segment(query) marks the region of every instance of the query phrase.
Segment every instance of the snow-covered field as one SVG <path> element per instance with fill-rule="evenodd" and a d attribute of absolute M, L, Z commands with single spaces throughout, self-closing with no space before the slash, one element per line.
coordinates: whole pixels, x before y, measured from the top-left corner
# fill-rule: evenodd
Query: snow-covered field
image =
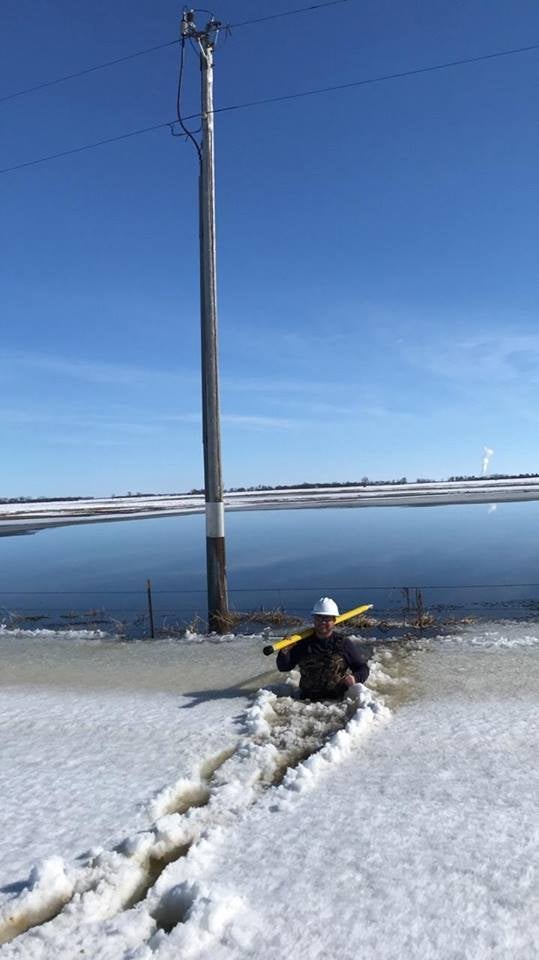
<path fill-rule="evenodd" d="M 107 960 L 278 958 L 369 958 L 380 960 L 536 958 L 539 948 L 538 838 L 539 624 L 491 623 L 405 651 L 386 642 L 378 648 L 369 685 L 341 704 L 307 704 L 293 698 L 294 686 L 268 671 L 260 638 L 228 638 L 217 644 L 192 635 L 187 642 L 117 643 L 103 635 L 1 632 L 0 782 L 3 826 L 0 851 L 0 957 L 21 960 L 86 957 Z"/>
<path fill-rule="evenodd" d="M 332 507 L 418 506 L 526 501 L 539 500 L 539 481 L 535 479 L 517 478 L 508 480 L 485 478 L 481 480 L 336 487 L 322 487 L 314 489 L 297 488 L 282 490 L 231 492 L 225 494 L 225 510 L 230 511 Z M 0 503 L 0 535 L 30 532 L 49 527 L 73 524 L 196 514 L 205 512 L 203 495 L 178 494 L 174 495 L 139 496 L 33 503 Z"/>

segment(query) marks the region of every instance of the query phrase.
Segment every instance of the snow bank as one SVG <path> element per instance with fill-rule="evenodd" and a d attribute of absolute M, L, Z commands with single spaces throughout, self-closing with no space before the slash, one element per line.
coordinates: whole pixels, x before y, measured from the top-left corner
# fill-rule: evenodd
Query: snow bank
<path fill-rule="evenodd" d="M 10 871 L 0 922 L 2 960 L 71 960 L 79 955 L 108 960 L 234 960 L 330 957 L 379 960 L 432 960 L 473 956 L 475 960 L 505 960 L 536 957 L 539 947 L 538 821 L 539 645 L 526 642 L 538 625 L 494 624 L 461 640 L 439 638 L 403 656 L 396 650 L 381 650 L 371 671 L 373 690 L 359 684 L 342 703 L 309 703 L 297 699 L 288 683 L 261 689 L 246 706 L 240 687 L 210 689 L 191 706 L 189 697 L 109 698 L 96 736 L 96 699 L 62 696 L 58 706 L 86 740 L 86 771 L 67 765 L 63 803 L 49 799 L 48 823 L 63 808 L 74 831 L 83 821 L 68 791 L 78 781 L 94 799 L 101 782 L 116 800 L 125 794 L 137 760 L 136 744 L 127 745 L 142 725 L 144 732 L 137 751 L 151 761 L 144 790 L 139 772 L 130 782 L 139 803 L 137 819 L 128 804 L 122 816 L 123 840 L 102 829 L 81 858 L 68 860 L 61 832 L 52 859 L 36 868 L 25 885 Z M 30 729 L 31 758 L 47 748 L 50 726 L 39 732 L 40 696 L 13 701 L 11 690 L 4 716 L 18 731 Z M 382 688 L 399 708 L 390 715 L 379 695 Z M 125 726 L 118 723 L 117 703 L 130 704 Z M 60 743 L 69 739 L 69 726 L 60 726 Z M 197 658 L 201 644 L 189 646 L 189 657 Z M 87 760 L 94 736 L 97 760 Z M 1 792 L 9 797 L 8 768 Z"/>
<path fill-rule="evenodd" d="M 277 805 L 282 806 L 285 792 L 292 790 L 298 792 L 314 788 L 323 774 L 350 756 L 361 738 L 366 735 L 370 728 L 376 721 L 387 720 L 390 715 L 389 711 L 363 684 L 357 684 L 349 689 L 348 698 L 358 706 L 344 729 L 339 729 L 323 747 L 297 766 L 288 769 L 283 781 Z"/>
<path fill-rule="evenodd" d="M 470 645 L 488 648 L 509 648 L 530 647 L 539 645 L 539 622 L 533 621 L 509 621 L 491 622 L 484 621 L 465 625 L 457 632 L 436 638 L 446 643 L 456 643 L 464 645 Z"/>
<path fill-rule="evenodd" d="M 539 825 L 538 818 L 539 772 L 535 761 L 539 722 L 539 655 L 526 653 L 524 665 L 515 650 L 456 651 L 448 659 L 445 650 L 433 644 L 427 654 L 412 654 L 411 669 L 428 693 L 403 706 L 388 724 L 377 725 L 376 732 L 316 782 L 316 789 L 295 793 L 291 804 L 274 803 L 284 786 L 266 793 L 259 803 L 244 812 L 235 830 L 221 837 L 218 854 L 196 876 L 207 890 L 240 897 L 241 905 L 230 915 L 228 929 L 210 944 L 202 941 L 186 955 L 201 960 L 255 959 L 263 953 L 265 959 L 333 957 L 351 960 L 366 956 L 374 960 L 434 960 L 472 957 L 476 960 L 508 960 L 537 957 L 539 946 Z M 158 960 L 173 960 L 183 943 L 185 920 L 160 939 Z M 434 683 L 444 685 L 436 698 L 429 695 Z M 136 960 L 149 960 L 150 953 L 139 952 Z M 460 673 L 452 671 L 460 659 Z M 518 684 L 519 696 L 510 695 Z"/>
<path fill-rule="evenodd" d="M 65 642 L 71 644 L 76 643 L 80 644 L 87 643 L 117 642 L 123 639 L 120 635 L 101 630 L 73 629 L 58 630 L 45 628 L 23 629 L 12 627 L 0 622 L 0 640 L 5 640 L 54 641 Z"/>
<path fill-rule="evenodd" d="M 358 688 L 356 696 L 338 704 L 303 703 L 292 697 L 279 697 L 271 690 L 261 690 L 238 724 L 240 734 L 233 746 L 209 755 L 190 772 L 159 792 L 146 807 L 154 819 L 151 828 L 130 835 L 112 849 L 94 852 L 83 866 L 68 868 L 65 883 L 58 894 L 52 885 L 40 894 L 39 911 L 26 908 L 33 890 L 16 895 L 8 905 L 0 935 L 12 941 L 3 948 L 6 957 L 41 960 L 79 955 L 141 958 L 153 956 L 173 942 L 186 958 L 215 942 L 229 941 L 232 918 L 237 914 L 246 915 L 245 898 L 219 883 L 208 885 L 205 878 L 219 860 L 220 847 L 245 814 L 268 793 L 281 803 L 284 796 L 297 794 L 303 779 L 319 780 L 348 755 L 365 725 L 357 717 L 369 713 L 371 720 L 388 713 L 365 688 Z M 242 919 L 232 938 L 238 945 L 250 941 Z M 16 928 L 7 918 L 17 916 Z M 320 749 L 320 763 L 312 763 Z M 295 780 L 290 776 L 292 767 L 297 773 Z"/>
<path fill-rule="evenodd" d="M 0 910 L 0 944 L 10 940 L 29 927 L 44 923 L 56 915 L 70 899 L 73 893 L 73 882 L 66 876 L 64 862 L 60 857 L 54 856 L 33 867 L 28 882 L 28 886 L 17 899 Z"/>
<path fill-rule="evenodd" d="M 68 862 L 77 856 L 89 862 L 98 848 L 115 845 L 122 836 L 146 829 L 166 806 L 179 808 L 183 802 L 193 802 L 201 755 L 210 758 L 234 744 L 238 735 L 233 717 L 245 701 L 239 690 L 236 699 L 212 699 L 200 707 L 189 708 L 189 699 L 161 692 L 54 690 L 26 687 L 3 687 L 0 702 L 0 783 L 2 831 L 0 835 L 0 909 L 16 888 L 28 884 L 27 878 L 34 864 L 60 853 Z M 183 770 L 186 783 L 182 792 L 179 773 Z"/>
<path fill-rule="evenodd" d="M 129 641 L 121 634 L 98 629 L 60 629 L 46 628 L 24 629 L 11 626 L 5 623 L 0 623 L 0 639 L 38 641 L 57 641 L 71 644 L 76 643 L 131 642 L 148 642 L 147 640 Z M 213 644 L 230 643 L 241 639 L 237 634 L 203 634 L 186 629 L 181 635 L 172 635 L 167 637 L 166 633 L 160 638 L 160 642 L 170 641 L 174 643 L 197 644 L 208 643 Z M 260 641 L 260 635 L 241 635 L 242 640 Z"/>

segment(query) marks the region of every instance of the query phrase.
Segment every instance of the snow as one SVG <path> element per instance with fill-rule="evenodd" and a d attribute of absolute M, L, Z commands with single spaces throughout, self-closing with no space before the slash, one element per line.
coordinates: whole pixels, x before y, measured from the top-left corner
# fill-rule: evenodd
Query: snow
<path fill-rule="evenodd" d="M 260 490 L 224 493 L 224 503 L 227 511 L 329 507 L 420 506 L 454 503 L 494 503 L 539 499 L 539 481 L 535 478 L 485 479 L 466 481 L 444 481 L 424 483 L 358 485 L 345 487 L 291 488 L 284 490 Z M 0 503 L 0 535 L 23 534 L 55 526 L 204 513 L 205 508 L 204 497 L 199 494 L 166 495 L 99 498 L 85 500 L 11 503 Z"/>
<path fill-rule="evenodd" d="M 512 621 L 507 620 L 503 624 L 485 622 L 480 631 L 472 624 L 467 625 L 456 634 L 448 635 L 441 638 L 444 642 L 476 645 L 485 648 L 497 649 L 501 647 L 516 648 L 539 645 L 539 623 Z"/>
<path fill-rule="evenodd" d="M 313 704 L 297 700 L 294 679 L 263 671 L 262 638 L 232 638 L 222 645 L 193 636 L 191 643 L 124 644 L 86 634 L 75 644 L 63 636 L 0 636 L 4 664 L 12 659 L 20 642 L 27 652 L 3 691 L 0 719 L 0 788 L 4 804 L 0 851 L 0 957 L 12 960 L 69 960 L 78 955 L 109 960 L 209 960 L 356 957 L 391 960 L 535 958 L 539 947 L 538 845 L 539 623 L 468 624 L 461 633 L 422 642 L 414 651 L 387 640 L 378 649 L 368 686 L 356 685 L 342 703 Z M 56 686 L 32 672 L 31 648 L 51 649 L 54 662 L 66 661 Z M 86 687 L 81 682 L 81 661 L 89 664 Z"/>

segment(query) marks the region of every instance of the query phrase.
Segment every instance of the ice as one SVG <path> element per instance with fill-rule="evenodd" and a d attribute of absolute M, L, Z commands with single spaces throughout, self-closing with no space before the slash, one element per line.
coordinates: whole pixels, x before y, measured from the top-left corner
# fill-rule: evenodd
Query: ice
<path fill-rule="evenodd" d="M 111 845 L 126 834 L 147 825 L 154 796 L 179 781 L 181 770 L 188 779 L 198 775 L 198 767 L 234 742 L 237 735 L 234 717 L 268 672 L 261 673 L 260 638 L 236 638 L 227 644 L 160 642 L 117 643 L 111 638 L 80 631 L 74 644 L 72 633 L 4 631 L 0 639 L 1 668 L 0 733 L 0 793 L 2 797 L 2 831 L 0 835 L 0 902 L 6 896 L 1 883 L 22 882 L 36 861 L 61 853 L 63 857 L 75 857 L 90 847 Z"/>
<path fill-rule="evenodd" d="M 436 481 L 421 483 L 360 485 L 342 487 L 295 488 L 224 492 L 224 502 L 227 510 L 252 510 L 326 506 L 357 506 L 408 505 L 446 503 L 481 503 L 526 500 L 536 500 L 538 496 L 537 478 L 484 478 L 471 481 Z M 70 501 L 21 502 L 0 504 L 0 534 L 31 532 L 53 526 L 61 526 L 73 523 L 86 523 L 204 513 L 204 498 L 199 494 L 159 494 Z"/>
<path fill-rule="evenodd" d="M 61 857 L 53 856 L 33 867 L 28 880 L 28 886 L 14 903 L 7 904 L 0 912 L 0 927 L 2 940 L 10 939 L 31 926 L 42 924 L 53 916 L 71 899 L 73 892 L 73 883 L 66 875 L 64 863 Z"/>
<path fill-rule="evenodd" d="M 462 633 L 423 642 L 417 650 L 406 650 L 387 641 L 378 648 L 368 688 L 358 684 L 341 703 L 317 704 L 297 700 L 293 686 L 260 667 L 262 639 L 230 638 L 229 643 L 157 644 L 153 645 L 80 642 L 75 648 L 53 638 L 34 642 L 63 646 L 67 666 L 60 684 L 14 683 L 3 688 L 0 767 L 6 816 L 2 847 L 1 960 L 69 960 L 78 955 L 110 960 L 230 960 L 369 956 L 373 960 L 536 957 L 539 946 L 538 819 L 539 625 L 514 623 L 469 624 Z M 79 686 L 85 651 L 89 655 L 91 689 Z M 171 664 L 185 668 L 171 690 Z M 24 658 L 18 662 L 18 677 L 32 667 Z M 115 689 L 124 655 L 127 675 Z"/>
<path fill-rule="evenodd" d="M 502 647 L 514 648 L 539 645 L 539 623 L 524 621 L 506 621 L 502 623 L 490 622 L 485 621 L 480 624 L 469 624 L 460 629 L 458 633 L 440 638 L 447 642 L 475 645 L 495 649 Z"/>

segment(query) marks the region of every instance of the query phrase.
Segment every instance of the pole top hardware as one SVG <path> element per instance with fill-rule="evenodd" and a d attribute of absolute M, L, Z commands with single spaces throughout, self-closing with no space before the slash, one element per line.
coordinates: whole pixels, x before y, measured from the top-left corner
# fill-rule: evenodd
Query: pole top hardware
<path fill-rule="evenodd" d="M 208 22 L 203 30 L 197 30 L 195 19 L 196 11 L 195 9 L 184 8 L 181 21 L 181 38 L 191 38 L 197 40 L 203 40 L 209 44 L 214 44 L 216 35 L 223 26 L 222 22 L 214 18 L 212 13 Z M 199 11 L 203 13 L 208 11 Z"/>
<path fill-rule="evenodd" d="M 182 13 L 181 26 L 181 36 L 184 37 L 190 36 L 195 29 L 195 14 L 194 10 L 184 9 Z"/>

